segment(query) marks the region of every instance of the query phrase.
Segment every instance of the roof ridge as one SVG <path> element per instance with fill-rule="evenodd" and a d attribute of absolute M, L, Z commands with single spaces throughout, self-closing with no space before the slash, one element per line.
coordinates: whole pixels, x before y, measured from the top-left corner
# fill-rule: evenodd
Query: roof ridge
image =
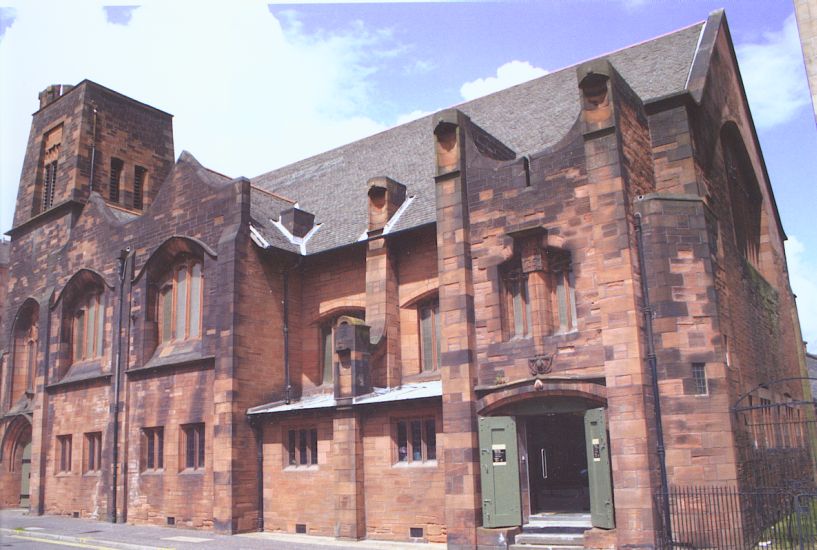
<path fill-rule="evenodd" d="M 293 205 L 297 204 L 297 200 L 290 199 L 281 195 L 266 189 L 258 186 L 251 183 L 251 189 L 255 190 L 270 196 L 274 198 L 282 200 L 286 202 L 292 203 Z"/>
<path fill-rule="evenodd" d="M 259 181 L 272 174 L 303 163 L 307 163 L 321 157 L 331 157 L 333 153 L 343 150 L 351 146 L 369 141 L 398 128 L 402 128 L 426 119 L 435 113 L 447 109 L 458 109 L 506 92 L 513 89 L 546 79 L 551 78 L 555 75 L 579 66 L 590 61 L 607 57 L 681 33 L 697 26 L 704 26 L 707 20 L 704 19 L 668 32 L 595 56 L 577 62 L 551 71 L 546 74 L 496 91 L 491 93 L 436 110 L 416 119 L 388 127 L 380 131 L 349 142 L 344 143 L 326 150 L 264 172 L 251 178 L 251 181 Z"/>

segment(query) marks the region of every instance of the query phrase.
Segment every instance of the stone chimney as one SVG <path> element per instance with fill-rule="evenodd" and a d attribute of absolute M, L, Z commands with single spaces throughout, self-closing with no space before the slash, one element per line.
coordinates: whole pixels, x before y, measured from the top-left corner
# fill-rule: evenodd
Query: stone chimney
<path fill-rule="evenodd" d="M 369 216 L 368 231 L 370 236 L 381 233 L 387 223 L 397 211 L 406 199 L 406 188 L 403 184 L 384 176 L 369 179 L 367 183 L 369 203 Z"/>
<path fill-rule="evenodd" d="M 62 84 L 52 84 L 38 94 L 40 105 L 39 109 L 41 109 L 48 105 L 66 93 L 73 89 L 74 85 Z"/>

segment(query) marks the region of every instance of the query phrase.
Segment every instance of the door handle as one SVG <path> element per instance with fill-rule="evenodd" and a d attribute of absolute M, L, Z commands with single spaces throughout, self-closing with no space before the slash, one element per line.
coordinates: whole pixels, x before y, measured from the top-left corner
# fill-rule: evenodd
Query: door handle
<path fill-rule="evenodd" d="M 542 469 L 542 475 L 543 479 L 548 479 L 548 478 L 547 455 L 545 449 L 541 447 L 540 451 L 541 455 Z"/>

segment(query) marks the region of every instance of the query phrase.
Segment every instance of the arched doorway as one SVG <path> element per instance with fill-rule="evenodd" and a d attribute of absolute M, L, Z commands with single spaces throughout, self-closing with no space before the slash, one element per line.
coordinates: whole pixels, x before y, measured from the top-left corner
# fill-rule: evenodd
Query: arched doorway
<path fill-rule="evenodd" d="M 27 508 L 30 503 L 30 487 L 32 430 L 30 420 L 24 415 L 19 415 L 14 418 L 6 429 L 2 444 L 3 458 L 10 476 L 14 480 L 13 487 L 14 494 L 12 498 L 22 507 Z"/>
<path fill-rule="evenodd" d="M 479 425 L 484 521 L 484 526 L 501 527 L 525 524 L 544 515 L 561 517 L 577 515 L 591 519 L 593 526 L 607 528 L 614 527 L 611 473 L 605 414 L 605 387 L 586 384 L 537 382 L 534 387 L 519 387 L 489 395 L 481 400 Z"/>

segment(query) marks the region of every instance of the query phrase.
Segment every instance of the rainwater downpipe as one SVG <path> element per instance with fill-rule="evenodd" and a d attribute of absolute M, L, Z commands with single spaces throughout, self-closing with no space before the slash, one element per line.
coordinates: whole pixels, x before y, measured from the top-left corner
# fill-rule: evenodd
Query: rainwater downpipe
<path fill-rule="evenodd" d="M 263 419 L 250 416 L 250 424 L 256 439 L 257 447 L 257 504 L 258 510 L 257 529 L 260 533 L 264 531 L 264 515 L 263 458 L 263 429 L 262 425 Z"/>
<path fill-rule="evenodd" d="M 665 536 L 672 538 L 668 480 L 666 462 L 666 453 L 664 440 L 657 367 L 657 359 L 655 350 L 653 330 L 653 312 L 649 297 L 649 288 L 646 269 L 642 226 L 640 213 L 635 213 L 635 227 L 639 261 L 639 272 L 641 285 L 643 306 L 642 307 L 646 334 L 647 352 L 647 360 L 651 375 L 657 444 L 656 448 L 659 464 L 659 471 L 662 495 L 662 513 L 665 532 Z"/>
<path fill-rule="evenodd" d="M 119 313 L 117 317 L 116 333 L 118 340 L 117 352 L 115 359 L 113 413 L 112 483 L 111 492 L 112 496 L 111 523 L 117 523 L 117 495 L 119 448 L 119 408 L 122 353 L 122 317 L 125 309 L 124 298 L 124 289 L 127 271 L 127 263 L 130 256 L 131 248 L 127 247 L 120 251 L 119 259 Z"/>

